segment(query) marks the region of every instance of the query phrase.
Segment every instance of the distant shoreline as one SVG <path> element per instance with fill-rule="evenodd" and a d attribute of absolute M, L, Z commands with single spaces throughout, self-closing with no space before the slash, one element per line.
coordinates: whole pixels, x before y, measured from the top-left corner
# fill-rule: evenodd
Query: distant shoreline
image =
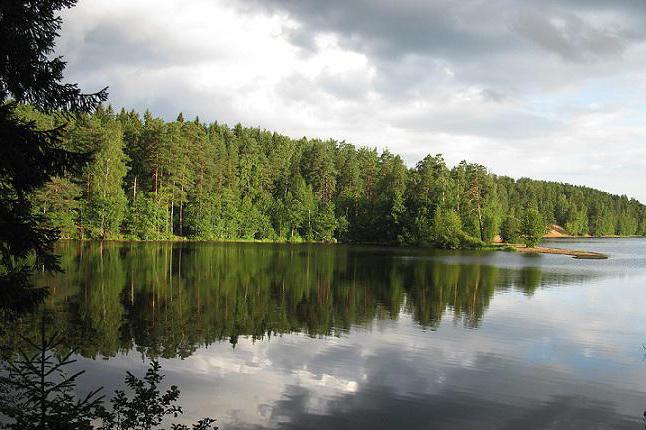
<path fill-rule="evenodd" d="M 645 236 L 635 235 L 609 235 L 595 236 L 587 234 L 579 236 L 571 234 L 561 226 L 556 224 L 551 224 L 547 232 L 543 237 L 543 239 L 602 239 L 625 238 L 639 238 Z"/>
<path fill-rule="evenodd" d="M 587 235 L 589 236 L 554 236 L 556 237 L 548 236 L 544 236 L 543 239 L 552 240 L 581 240 L 604 239 L 622 239 L 633 238 L 637 239 L 641 238 L 645 238 L 646 236 L 636 235 L 618 236 L 620 235 L 604 236 L 593 236 Z"/>

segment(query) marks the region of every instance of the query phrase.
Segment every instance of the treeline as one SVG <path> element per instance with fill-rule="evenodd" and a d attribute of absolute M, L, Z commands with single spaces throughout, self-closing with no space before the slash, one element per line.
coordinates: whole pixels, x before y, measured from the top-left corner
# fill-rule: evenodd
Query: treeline
<path fill-rule="evenodd" d="M 510 243 L 532 235 L 541 236 L 546 225 L 559 224 L 575 235 L 646 235 L 646 209 L 638 201 L 581 186 L 492 175 L 482 165 L 464 162 L 450 168 L 440 155 L 429 155 L 409 169 L 398 154 L 331 140 L 295 139 L 261 129 L 185 120 L 181 114 L 172 122 L 123 110 L 116 114 L 111 107 L 100 107 L 94 115 L 75 119 L 66 128 L 65 147 L 78 151 L 92 151 L 95 156 L 80 175 L 55 178 L 33 196 L 35 207 L 67 238 L 158 240 L 181 237 L 207 240 L 334 241 L 370 243 L 426 244 L 444 247 L 477 246 L 500 235 Z M 55 127 L 63 120 L 36 112 L 28 106 L 21 106 L 21 114 L 45 129 Z"/>

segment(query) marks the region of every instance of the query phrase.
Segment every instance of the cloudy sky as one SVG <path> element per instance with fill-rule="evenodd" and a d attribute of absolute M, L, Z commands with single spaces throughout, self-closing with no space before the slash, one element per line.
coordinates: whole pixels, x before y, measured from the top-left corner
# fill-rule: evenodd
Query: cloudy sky
<path fill-rule="evenodd" d="M 64 26 L 57 50 L 69 61 L 66 77 L 90 91 L 109 85 L 112 104 L 174 119 L 179 111 L 203 120 L 257 126 L 297 137 L 332 138 L 400 153 L 411 166 L 427 153 L 442 153 L 451 165 L 463 159 L 484 164 L 495 173 L 585 184 L 646 201 L 646 33 L 646 2 L 627 0 L 353 0 L 79 0 L 79 5 L 63 14 Z"/>

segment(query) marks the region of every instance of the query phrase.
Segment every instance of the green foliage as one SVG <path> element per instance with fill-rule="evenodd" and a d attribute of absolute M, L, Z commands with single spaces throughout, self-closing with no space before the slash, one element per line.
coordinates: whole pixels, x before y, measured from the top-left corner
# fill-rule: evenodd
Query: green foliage
<path fill-rule="evenodd" d="M 627 212 L 623 212 L 619 214 L 617 222 L 616 234 L 623 236 L 628 236 L 635 235 L 638 229 L 638 221 L 636 217 Z"/>
<path fill-rule="evenodd" d="M 157 197 L 154 193 L 148 193 L 140 192 L 131 203 L 126 220 L 126 231 L 131 238 L 143 240 L 157 240 L 166 238 L 165 232 L 166 220 L 166 207 L 160 203 Z"/>
<path fill-rule="evenodd" d="M 521 235 L 510 217 L 523 220 L 527 207 L 535 207 L 546 224 L 559 222 L 574 235 L 642 234 L 646 232 L 645 209 L 639 202 L 582 187 L 525 179 L 515 180 L 490 174 L 483 166 L 463 161 L 450 169 L 440 154 L 425 157 L 414 168 L 407 168 L 402 158 L 385 150 L 380 154 L 375 150 L 332 141 L 293 139 L 258 129 L 182 120 L 166 122 L 146 112 L 143 117 L 123 110 L 117 115 L 109 107 L 99 109 L 95 115 L 76 120 L 66 142 L 67 147 L 95 150 L 95 158 L 80 175 L 68 175 L 57 179 L 35 193 L 32 199 L 36 208 L 51 226 L 62 229 L 66 235 L 100 239 L 122 237 L 147 240 L 183 237 L 200 240 L 342 241 L 360 243 L 414 244 L 424 243 L 442 247 L 476 247 L 493 240 L 499 233 L 510 240 Z M 51 123 L 53 118 L 34 113 L 26 106 L 23 111 L 43 124 Z M 453 227 L 459 224 L 459 235 Z"/>
<path fill-rule="evenodd" d="M 535 247 L 541 240 L 546 231 L 546 227 L 545 222 L 540 212 L 534 208 L 530 208 L 525 213 L 521 223 L 520 234 L 524 242 L 527 247 Z"/>
<path fill-rule="evenodd" d="M 591 212 L 591 226 L 592 234 L 596 236 L 605 236 L 614 235 L 616 231 L 616 214 L 612 213 L 607 205 L 599 202 L 593 205 Z"/>
<path fill-rule="evenodd" d="M 589 230 L 588 225 L 588 216 L 586 208 L 577 209 L 576 205 L 570 205 L 566 217 L 566 221 L 564 225 L 566 231 L 572 235 L 583 235 L 587 234 Z"/>
<path fill-rule="evenodd" d="M 126 157 L 123 151 L 122 129 L 119 123 L 109 118 L 105 119 L 101 118 L 104 112 L 98 111 L 97 116 L 73 130 L 70 139 L 75 146 L 79 146 L 93 152 L 93 159 L 84 172 L 85 196 L 81 219 L 83 233 L 90 238 L 110 239 L 118 237 L 120 233 L 120 228 L 125 216 L 127 201 L 123 187 L 123 180 L 127 172 L 126 163 Z"/>
<path fill-rule="evenodd" d="M 302 237 L 307 237 L 309 238 L 313 236 L 312 223 L 312 217 L 316 212 L 316 200 L 312 186 L 307 184 L 302 176 L 299 175 L 293 179 L 292 191 L 288 191 L 285 198 L 284 211 L 284 218 L 287 223 L 291 240 L 297 233 Z"/>
<path fill-rule="evenodd" d="M 518 243 L 520 239 L 520 221 L 515 216 L 509 215 L 504 219 L 501 225 L 500 231 L 500 235 L 503 241 L 507 243 Z"/>
<path fill-rule="evenodd" d="M 312 234 L 314 238 L 328 242 L 334 241 L 334 233 L 337 227 L 338 222 L 335 216 L 334 203 L 321 203 L 318 208 L 312 222 Z"/>
<path fill-rule="evenodd" d="M 214 201 L 216 196 L 210 195 L 200 190 L 192 198 L 188 199 L 184 215 L 184 232 L 188 238 L 205 239 L 212 239 L 216 238 L 215 231 L 215 227 L 213 222 L 216 205 Z"/>
<path fill-rule="evenodd" d="M 436 246 L 442 248 L 455 249 L 461 246 L 464 234 L 462 230 L 462 225 L 460 217 L 456 212 L 449 210 L 438 210 L 434 215 L 431 233 L 431 242 Z"/>
<path fill-rule="evenodd" d="M 77 235 L 77 227 L 76 223 L 79 216 L 80 202 L 80 198 L 82 194 L 81 187 L 69 179 L 61 177 L 54 177 L 34 193 L 33 198 L 33 205 L 35 210 L 43 214 L 45 223 L 50 227 L 58 230 L 61 237 L 66 238 L 75 238 Z"/>

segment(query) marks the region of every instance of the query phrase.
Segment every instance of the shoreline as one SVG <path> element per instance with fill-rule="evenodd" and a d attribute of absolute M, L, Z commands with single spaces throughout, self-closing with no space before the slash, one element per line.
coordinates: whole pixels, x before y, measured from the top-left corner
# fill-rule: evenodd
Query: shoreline
<path fill-rule="evenodd" d="M 566 255 L 570 256 L 576 259 L 608 259 L 608 256 L 599 252 L 540 246 L 529 248 L 521 244 L 491 243 L 478 248 L 461 248 L 456 250 L 508 251 L 529 254 L 543 254 Z M 312 244 L 329 245 L 345 244 L 337 242 L 297 241 L 292 242 L 288 241 L 246 240 L 242 239 L 238 240 L 205 240 L 183 239 L 147 240 L 109 239 L 102 240 L 61 238 L 59 241 L 68 242 L 96 242 L 129 243 L 133 244 L 152 243 L 244 243 L 267 244 L 300 245 Z M 390 244 L 353 244 L 356 245 L 379 246 L 389 246 L 402 247 Z M 418 247 L 413 246 L 413 248 L 422 249 L 441 249 L 437 248 Z M 612 238 L 626 238 L 624 237 L 609 237 Z M 563 239 L 573 239 L 571 238 L 560 238 Z"/>

